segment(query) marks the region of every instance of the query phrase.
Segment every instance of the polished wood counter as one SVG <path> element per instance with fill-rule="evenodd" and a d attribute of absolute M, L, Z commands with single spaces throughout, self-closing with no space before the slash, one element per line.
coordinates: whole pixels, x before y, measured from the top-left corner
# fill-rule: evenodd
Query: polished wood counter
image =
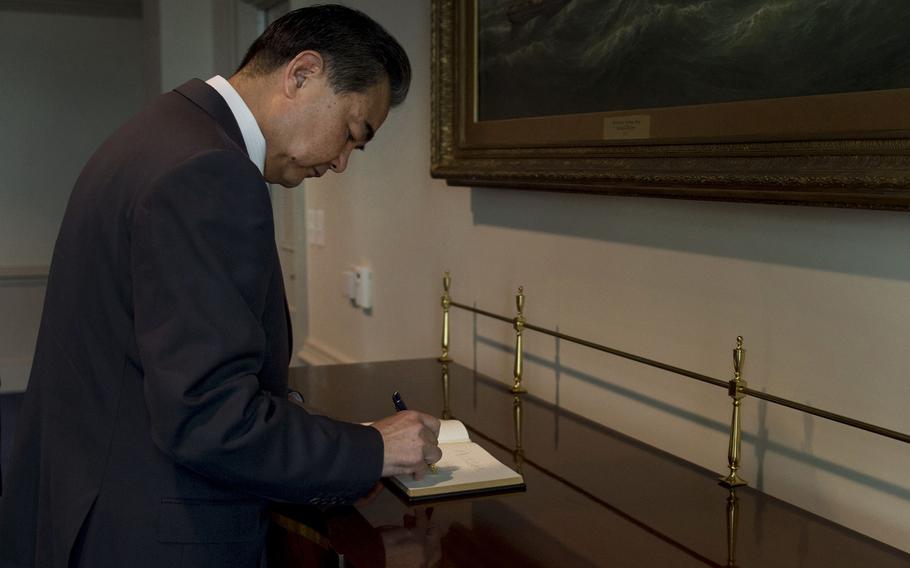
<path fill-rule="evenodd" d="M 528 491 L 410 506 L 387 489 L 366 505 L 319 510 L 303 507 L 283 507 L 274 514 L 269 543 L 271 566 L 339 565 L 339 554 L 347 566 L 615 566 L 866 567 L 909 567 L 910 555 L 746 486 L 732 493 L 717 484 L 718 475 L 526 394 L 520 398 L 522 456 L 516 454 L 515 401 L 507 386 L 452 362 L 448 366 L 448 397 L 444 394 L 443 366 L 434 359 L 415 360 L 291 369 L 291 386 L 302 393 L 311 411 L 357 422 L 374 420 L 392 413 L 391 392 L 401 390 L 410 407 L 441 416 L 445 409 L 469 427 L 472 439 L 524 475 Z"/>

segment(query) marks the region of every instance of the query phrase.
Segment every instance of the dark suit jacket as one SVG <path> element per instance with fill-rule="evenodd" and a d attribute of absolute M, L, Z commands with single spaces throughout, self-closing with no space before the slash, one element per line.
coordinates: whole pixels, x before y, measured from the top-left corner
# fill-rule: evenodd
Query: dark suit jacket
<path fill-rule="evenodd" d="M 0 566 L 67 566 L 71 556 L 73 565 L 99 567 L 256 566 L 265 537 L 267 501 L 318 503 L 350 501 L 368 491 L 381 474 L 383 445 L 377 430 L 309 414 L 286 400 L 290 333 L 269 197 L 262 175 L 248 158 L 237 123 L 223 99 L 206 84 L 196 79 L 161 97 L 107 140 L 86 165 L 74 188 L 55 248 L 32 372 L 18 425 L 5 493 L 0 501 Z"/>

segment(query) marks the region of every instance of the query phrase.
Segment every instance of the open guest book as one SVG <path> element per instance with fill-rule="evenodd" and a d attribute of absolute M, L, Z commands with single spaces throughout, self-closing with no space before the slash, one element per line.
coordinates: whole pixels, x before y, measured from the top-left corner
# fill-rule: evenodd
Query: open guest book
<path fill-rule="evenodd" d="M 476 443 L 472 442 L 465 426 L 459 420 L 442 420 L 438 440 L 443 457 L 436 463 L 437 469 L 436 473 L 430 472 L 419 481 L 408 475 L 401 475 L 390 478 L 392 484 L 410 501 L 437 499 L 482 493 L 525 490 L 525 484 L 522 476 L 501 462 Z"/>

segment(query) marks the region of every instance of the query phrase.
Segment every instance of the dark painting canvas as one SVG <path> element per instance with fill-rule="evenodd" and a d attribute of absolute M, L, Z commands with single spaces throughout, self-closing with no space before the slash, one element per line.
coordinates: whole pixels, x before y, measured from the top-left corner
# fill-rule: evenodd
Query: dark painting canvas
<path fill-rule="evenodd" d="M 485 120 L 679 106 L 910 87 L 910 0 L 477 0 L 477 38 L 478 118 Z"/>

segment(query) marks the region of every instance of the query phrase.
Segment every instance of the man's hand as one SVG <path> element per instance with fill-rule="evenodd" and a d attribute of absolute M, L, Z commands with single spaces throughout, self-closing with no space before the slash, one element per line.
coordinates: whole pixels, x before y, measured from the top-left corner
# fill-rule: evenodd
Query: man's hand
<path fill-rule="evenodd" d="M 356 500 L 352 505 L 357 508 L 363 507 L 370 504 L 383 490 L 383 485 L 382 481 L 377 481 L 374 485 L 372 489 L 365 495 Z"/>
<path fill-rule="evenodd" d="M 440 565 L 442 558 L 441 541 L 442 533 L 439 527 L 430 520 L 434 509 L 430 507 L 426 509 L 415 508 L 412 514 L 405 514 L 403 521 L 403 526 L 388 526 L 379 528 L 385 552 L 385 567 L 390 568 L 435 567 Z"/>
<path fill-rule="evenodd" d="M 416 480 L 422 478 L 428 470 L 428 465 L 437 462 L 443 454 L 438 446 L 439 420 L 427 414 L 409 410 L 405 410 L 373 423 L 372 427 L 376 428 L 382 436 L 384 444 L 384 457 L 382 477 L 411 473 Z"/>

